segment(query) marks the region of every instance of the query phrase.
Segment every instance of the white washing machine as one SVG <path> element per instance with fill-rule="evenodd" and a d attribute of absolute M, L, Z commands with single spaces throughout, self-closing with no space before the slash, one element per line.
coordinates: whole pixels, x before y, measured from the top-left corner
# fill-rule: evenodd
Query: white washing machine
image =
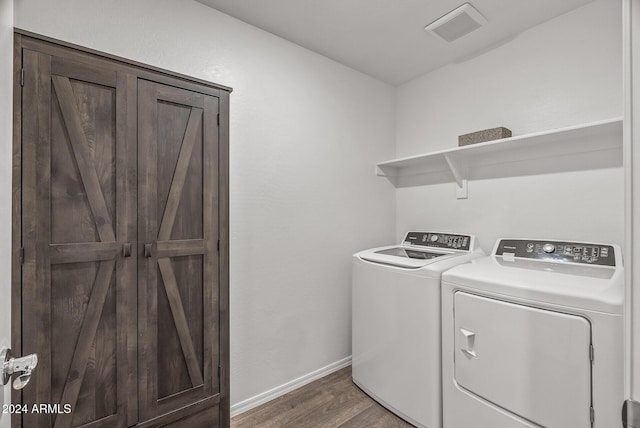
<path fill-rule="evenodd" d="M 624 272 L 620 246 L 613 245 L 543 240 L 502 239 L 497 242 L 491 255 L 454 268 L 442 275 L 443 376 L 443 420 L 445 428 L 511 428 L 534 427 L 559 428 L 610 428 L 620 426 L 620 414 L 623 401 L 623 316 Z"/>
<path fill-rule="evenodd" d="M 362 251 L 353 256 L 352 295 L 352 370 L 354 383 L 374 399 L 402 418 L 419 427 L 437 428 L 442 426 L 441 355 L 441 286 L 440 281 L 442 272 L 450 268 L 483 255 L 473 236 L 443 233 L 411 231 L 407 233 L 401 244 Z"/>

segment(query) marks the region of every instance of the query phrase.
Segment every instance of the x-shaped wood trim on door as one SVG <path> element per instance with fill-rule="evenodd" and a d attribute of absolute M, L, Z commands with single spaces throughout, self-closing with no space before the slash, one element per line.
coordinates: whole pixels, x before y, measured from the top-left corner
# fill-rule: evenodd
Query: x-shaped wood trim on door
<path fill-rule="evenodd" d="M 95 167 L 91 160 L 87 138 L 80 119 L 80 114 L 69 78 L 53 75 L 52 81 L 69 137 L 73 153 L 89 205 L 101 242 L 89 244 L 60 244 L 53 246 L 52 253 L 64 253 L 66 262 L 81 261 L 87 245 L 92 245 L 96 250 L 105 249 L 105 258 L 99 262 L 99 266 L 86 309 L 60 402 L 75 408 L 86 370 L 91 350 L 102 314 L 115 265 L 118 249 L 111 220 Z M 62 413 L 56 417 L 54 427 L 59 428 L 71 426 L 73 413 Z"/>
<path fill-rule="evenodd" d="M 157 245 L 166 249 L 158 259 L 159 267 L 184 356 L 193 388 L 203 384 L 203 378 L 189 330 L 174 271 L 171 264 L 170 257 L 177 255 L 170 250 L 171 235 L 185 182 L 190 161 L 196 141 L 198 130 L 202 128 L 202 109 L 192 107 L 181 146 L 163 217 L 159 228 Z M 190 247 L 194 251 L 190 254 L 204 254 L 203 239 L 194 239 L 192 240 L 183 240 L 183 246 Z"/>

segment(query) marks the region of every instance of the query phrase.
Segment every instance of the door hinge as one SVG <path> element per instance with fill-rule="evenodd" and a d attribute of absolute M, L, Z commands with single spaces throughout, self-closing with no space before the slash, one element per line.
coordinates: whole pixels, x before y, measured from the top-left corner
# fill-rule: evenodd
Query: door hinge
<path fill-rule="evenodd" d="M 220 123 L 220 113 L 218 113 L 217 116 L 217 124 L 219 127 Z"/>
<path fill-rule="evenodd" d="M 217 240 L 217 250 L 219 253 L 220 249 L 220 240 Z"/>
<path fill-rule="evenodd" d="M 590 421 L 592 426 L 594 425 L 595 421 L 595 412 L 593 407 L 591 405 L 590 410 Z"/>
<path fill-rule="evenodd" d="M 592 344 L 589 347 L 589 357 L 591 362 L 593 363 L 594 359 L 594 348 Z"/>
<path fill-rule="evenodd" d="M 19 260 L 20 264 L 24 264 L 24 247 L 20 247 L 19 252 Z"/>
<path fill-rule="evenodd" d="M 221 374 L 221 367 L 219 364 L 218 369 L 218 382 L 219 382 Z"/>
<path fill-rule="evenodd" d="M 20 85 L 23 86 L 24 86 L 24 68 L 21 68 L 20 73 Z"/>

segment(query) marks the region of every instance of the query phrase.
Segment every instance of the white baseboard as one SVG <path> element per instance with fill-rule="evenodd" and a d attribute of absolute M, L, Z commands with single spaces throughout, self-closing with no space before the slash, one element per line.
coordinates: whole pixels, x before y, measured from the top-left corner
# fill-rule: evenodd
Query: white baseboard
<path fill-rule="evenodd" d="M 236 416 L 260 405 L 277 398 L 287 393 L 341 369 L 351 364 L 351 356 L 330 364 L 279 386 L 242 401 L 231 406 L 231 417 Z"/>

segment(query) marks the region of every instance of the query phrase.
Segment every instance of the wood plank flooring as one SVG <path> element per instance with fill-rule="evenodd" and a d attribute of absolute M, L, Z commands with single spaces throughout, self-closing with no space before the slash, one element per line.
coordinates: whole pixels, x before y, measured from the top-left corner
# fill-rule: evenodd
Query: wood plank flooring
<path fill-rule="evenodd" d="M 351 377 L 351 365 L 267 403 L 232 418 L 231 423 L 231 428 L 318 428 L 322 427 L 331 428 L 409 428 L 413 426 L 393 414 L 373 400 L 353 384 Z"/>

